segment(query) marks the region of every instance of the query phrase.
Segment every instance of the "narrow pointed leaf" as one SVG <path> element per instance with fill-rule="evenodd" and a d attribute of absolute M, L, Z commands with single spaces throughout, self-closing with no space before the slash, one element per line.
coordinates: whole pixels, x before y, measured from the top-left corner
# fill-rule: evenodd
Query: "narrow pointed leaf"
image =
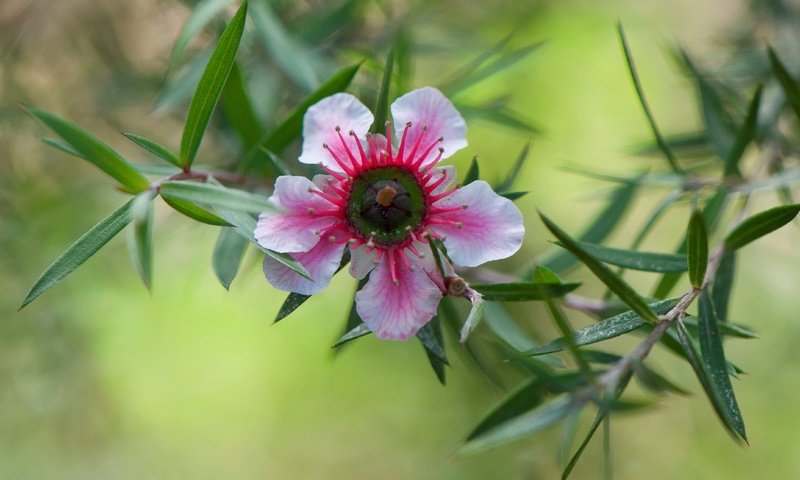
<path fill-rule="evenodd" d="M 258 141 L 262 132 L 261 122 L 255 112 L 252 101 L 248 93 L 244 78 L 240 68 L 234 63 L 222 92 L 221 101 L 226 120 L 238 135 L 245 150 L 253 147 Z"/>
<path fill-rule="evenodd" d="M 462 76 L 453 79 L 453 81 L 441 86 L 442 91 L 446 92 L 450 97 L 467 88 L 474 85 L 487 78 L 501 72 L 522 60 L 542 46 L 545 42 L 536 42 L 520 48 L 501 56 L 497 59 L 487 65 L 467 71 Z"/>
<path fill-rule="evenodd" d="M 333 346 L 333 348 L 339 347 L 344 344 L 357 338 L 365 336 L 372 333 L 366 324 L 363 323 L 350 330 L 337 341 Z"/>
<path fill-rule="evenodd" d="M 124 136 L 145 150 L 159 158 L 160 158 L 176 166 L 176 167 L 181 168 L 180 161 L 177 156 L 164 146 L 156 142 L 132 133 L 123 133 Z"/>
<path fill-rule="evenodd" d="M 494 191 L 501 192 L 510 191 L 514 184 L 518 179 L 523 166 L 528 157 L 530 150 L 531 144 L 529 141 L 523 148 L 505 178 L 497 187 Z"/>
<path fill-rule="evenodd" d="M 681 395 L 690 395 L 689 391 L 679 386 L 661 374 L 647 367 L 641 362 L 634 362 L 634 375 L 638 382 L 645 388 L 655 393 L 660 393 L 669 392 Z"/>
<path fill-rule="evenodd" d="M 580 247 L 578 243 L 570 237 L 549 219 L 540 212 L 540 217 L 547 227 L 558 239 L 562 245 L 574 255 L 596 275 L 607 287 L 633 310 L 644 319 L 650 322 L 654 323 L 658 322 L 658 317 L 637 293 L 617 275 L 601 263 Z"/>
<path fill-rule="evenodd" d="M 229 289 L 238 272 L 242 258 L 246 250 L 248 244 L 247 240 L 231 228 L 222 228 L 214 249 L 212 260 L 212 266 L 216 276 L 225 289 Z"/>
<path fill-rule="evenodd" d="M 634 311 L 630 310 L 580 329 L 574 331 L 571 336 L 578 347 L 599 342 L 625 334 L 650 324 Z M 567 346 L 564 338 L 559 338 L 525 352 L 529 355 L 539 355 L 561 351 Z M 650 308 L 659 315 L 663 315 L 669 312 L 677 303 L 679 299 L 670 299 L 650 304 Z"/>
<path fill-rule="evenodd" d="M 286 298 L 280 308 L 274 320 L 275 323 L 285 318 L 309 299 L 312 295 L 308 295 L 291 292 Z"/>
<path fill-rule="evenodd" d="M 463 185 L 467 185 L 475 181 L 480 179 L 480 171 L 478 162 L 478 158 L 476 155 L 472 160 L 469 168 L 466 173 L 466 174 L 462 183 Z"/>
<path fill-rule="evenodd" d="M 275 210 L 274 206 L 268 202 L 266 197 L 239 190 L 224 187 L 207 183 L 202 183 L 175 181 L 161 183 L 160 188 L 161 195 L 170 199 L 176 199 L 223 209 L 255 213 Z"/>
<path fill-rule="evenodd" d="M 520 352 L 530 350 L 536 346 L 536 342 L 525 332 L 521 329 L 514 319 L 506 309 L 503 304 L 494 302 L 486 302 L 484 307 L 485 311 L 484 315 L 486 324 L 495 335 L 504 341 L 514 349 Z"/>
<path fill-rule="evenodd" d="M 618 249 L 584 242 L 577 242 L 587 253 L 602 262 L 626 268 L 636 270 L 654 272 L 683 272 L 687 270 L 687 263 L 686 256 L 678 254 L 670 254 Z"/>
<path fill-rule="evenodd" d="M 450 365 L 445 354 L 443 337 L 440 322 L 438 317 L 434 317 L 431 321 L 426 324 L 415 334 L 422 344 L 424 348 L 430 364 L 439 381 L 442 385 L 446 385 L 446 379 L 445 366 Z"/>
<path fill-rule="evenodd" d="M 190 202 L 176 198 L 166 197 L 162 195 L 162 200 L 177 211 L 193 219 L 206 224 L 218 226 L 230 226 L 230 223 L 229 223 L 217 215 Z"/>
<path fill-rule="evenodd" d="M 723 256 L 717 269 L 712 286 L 711 295 L 717 317 L 721 323 L 726 323 L 729 321 L 728 312 L 735 274 L 736 268 L 736 252 L 729 252 Z"/>
<path fill-rule="evenodd" d="M 87 160 L 116 180 L 129 191 L 136 193 L 149 189 L 150 185 L 146 178 L 138 172 L 121 156 L 107 145 L 76 124 L 45 111 L 29 107 L 29 112 L 57 134 L 77 153 L 79 157 Z"/>
<path fill-rule="evenodd" d="M 741 173 L 739 167 L 739 163 L 747 147 L 756 137 L 758 126 L 758 115 L 763 89 L 763 85 L 759 85 L 748 108 L 747 114 L 743 124 L 737 133 L 734 143 L 729 154 L 725 160 L 725 164 L 724 175 L 731 176 L 741 177 Z"/>
<path fill-rule="evenodd" d="M 63 142 L 53 138 L 47 137 L 41 137 L 40 140 L 47 145 L 51 147 L 61 151 L 67 154 L 86 160 L 86 158 L 79 152 L 69 145 Z"/>
<path fill-rule="evenodd" d="M 382 80 L 378 93 L 376 105 L 374 111 L 374 121 L 371 130 L 372 133 L 382 133 L 385 129 L 385 123 L 388 118 L 389 98 L 394 62 L 394 50 L 390 49 L 385 62 Z"/>
<path fill-rule="evenodd" d="M 194 160 L 214 109 L 234 63 L 240 40 L 244 29 L 248 4 L 245 0 L 221 35 L 196 89 L 192 99 L 183 132 L 180 151 L 180 165 L 185 168 L 189 167 Z"/>
<path fill-rule="evenodd" d="M 174 43 L 168 61 L 168 70 L 173 70 L 176 66 L 190 42 L 194 37 L 202 31 L 204 27 L 208 25 L 232 0 L 201 0 L 192 8 L 191 13 L 181 28 L 177 38 Z"/>
<path fill-rule="evenodd" d="M 708 263 L 708 242 L 706 226 L 701 211 L 695 210 L 691 216 L 687 231 L 687 253 L 689 278 L 693 287 L 698 288 L 702 287 Z"/>
<path fill-rule="evenodd" d="M 531 301 L 554 297 L 560 297 L 574 290 L 582 284 L 579 282 L 567 282 L 560 284 L 547 284 L 528 282 L 517 282 L 513 283 L 475 284 L 470 286 L 483 295 L 484 300 L 491 301 Z"/>
<path fill-rule="evenodd" d="M 787 98 L 789 104 L 800 121 L 800 86 L 788 71 L 782 62 L 770 46 L 768 53 L 773 72 L 778 80 Z"/>
<path fill-rule="evenodd" d="M 546 399 L 549 392 L 545 382 L 539 377 L 535 377 L 507 396 L 467 435 L 466 440 L 469 441 L 509 420 L 519 416 L 541 405 Z"/>
<path fill-rule="evenodd" d="M 20 309 L 27 305 L 44 292 L 73 271 L 87 260 L 128 224 L 131 220 L 130 212 L 133 201 L 133 198 L 88 231 L 75 242 L 44 271 L 36 281 L 21 304 Z"/>
<path fill-rule="evenodd" d="M 572 456 L 562 472 L 561 479 L 566 480 L 569 476 L 584 452 L 595 433 L 602 422 L 607 416 L 608 412 L 600 408 L 597 413 L 588 430 L 573 456 Z"/>
<path fill-rule="evenodd" d="M 241 162 L 241 171 L 247 171 L 257 166 L 264 161 L 265 151 L 280 153 L 293 141 L 299 137 L 301 132 L 303 117 L 308 108 L 322 99 L 347 89 L 361 66 L 360 63 L 343 68 L 332 76 L 304 99 L 274 128 L 262 136 L 257 143 L 244 157 Z"/>
<path fill-rule="evenodd" d="M 139 274 L 148 291 L 152 285 L 153 255 L 152 227 L 153 221 L 153 194 L 150 192 L 144 192 L 135 196 L 131 209 L 131 216 L 133 223 L 131 247 L 133 258 Z"/>
<path fill-rule="evenodd" d="M 791 205 L 784 205 L 772 208 L 749 217 L 736 227 L 725 239 L 725 246 L 728 251 L 733 251 L 739 249 L 755 240 L 776 230 L 790 222 L 800 213 L 800 204 L 793 204 Z"/>
<path fill-rule="evenodd" d="M 715 412 L 729 432 L 734 436 L 746 441 L 746 438 L 743 426 L 735 416 L 725 398 L 718 388 L 717 384 L 710 374 L 702 356 L 695 343 L 681 322 L 676 322 L 677 334 L 687 359 L 695 372 Z M 725 374 L 727 377 L 727 369 Z"/>
<path fill-rule="evenodd" d="M 635 88 L 639 100 L 659 149 L 660 149 L 672 170 L 676 173 L 683 173 L 677 162 L 675 156 L 662 136 L 651 111 L 643 91 L 637 71 L 623 28 L 622 23 L 618 21 L 617 27 L 619 38 L 622 46 L 629 72 Z"/>
<path fill-rule="evenodd" d="M 470 296 L 471 308 L 466 320 L 461 330 L 459 340 L 461 344 L 464 344 L 471 333 L 477 326 L 481 319 L 482 321 L 485 302 L 481 295 L 474 292 L 474 294 Z"/>

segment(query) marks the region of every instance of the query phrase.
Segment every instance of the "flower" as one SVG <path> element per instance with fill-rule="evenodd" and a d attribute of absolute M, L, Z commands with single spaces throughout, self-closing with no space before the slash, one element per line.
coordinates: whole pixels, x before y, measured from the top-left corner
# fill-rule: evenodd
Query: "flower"
<path fill-rule="evenodd" d="M 309 295 L 323 291 L 339 267 L 346 247 L 351 253 L 350 274 L 357 279 L 370 278 L 355 297 L 357 313 L 380 339 L 404 340 L 410 338 L 435 315 L 439 301 L 448 291 L 448 281 L 435 262 L 430 243 L 434 238 L 442 241 L 453 264 L 469 267 L 510 256 L 520 248 L 524 234 L 521 212 L 511 201 L 496 194 L 486 182 L 476 181 L 463 187 L 453 186 L 456 171 L 452 166 L 436 167 L 439 162 L 466 146 L 466 122 L 448 99 L 435 88 L 425 87 L 400 96 L 391 106 L 394 128 L 394 140 L 390 121 L 386 125 L 386 135 L 368 133 L 374 118 L 368 108 L 350 94 L 340 93 L 326 98 L 309 108 L 304 118 L 302 151 L 299 162 L 320 165 L 328 175 L 316 175 L 313 180 L 298 176 L 279 176 L 269 202 L 280 208 L 260 215 L 254 236 L 267 249 L 291 254 L 308 271 L 311 281 L 268 256 L 263 262 L 266 279 L 278 289 Z M 442 258 L 445 273 L 454 271 L 446 258 Z"/>

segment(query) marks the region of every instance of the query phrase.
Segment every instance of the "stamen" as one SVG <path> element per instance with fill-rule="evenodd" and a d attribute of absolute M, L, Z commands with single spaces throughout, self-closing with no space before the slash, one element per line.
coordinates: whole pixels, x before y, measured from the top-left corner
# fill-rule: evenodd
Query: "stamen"
<path fill-rule="evenodd" d="M 354 176 L 354 170 L 343 162 L 325 142 L 322 147 L 327 150 L 339 166 L 350 176 Z"/>
<path fill-rule="evenodd" d="M 388 120 L 385 124 L 386 129 L 387 149 L 387 155 L 388 159 L 389 159 L 393 158 L 392 149 L 391 121 L 390 123 Z"/>
<path fill-rule="evenodd" d="M 422 155 L 421 155 L 413 162 L 412 167 L 419 168 L 430 153 L 437 144 L 443 142 L 443 137 L 439 136 L 441 137 L 438 138 L 428 146 Z M 440 146 L 440 153 L 443 153 L 443 150 Z"/>
<path fill-rule="evenodd" d="M 418 161 L 414 166 L 420 170 L 424 170 L 432 166 L 437 164 L 441 158 L 444 152 L 443 147 L 439 147 L 437 155 L 433 160 L 424 165 L 423 164 L 425 159 L 427 159 L 431 151 L 436 144 L 442 141 L 442 136 L 437 141 L 430 145 L 423 155 L 420 156 Z"/>
<path fill-rule="evenodd" d="M 417 140 L 406 162 L 403 163 L 411 164 L 413 159 L 416 158 L 415 156 L 424 137 L 428 130 L 427 125 L 422 125 L 421 129 L 422 131 L 417 138 Z"/>
<path fill-rule="evenodd" d="M 406 246 L 413 254 L 419 258 L 424 258 L 424 254 L 418 251 L 414 245 L 410 243 Z"/>
<path fill-rule="evenodd" d="M 328 237 L 329 244 L 330 243 L 332 244 L 336 243 L 337 237 L 332 235 Z"/>
<path fill-rule="evenodd" d="M 393 285 L 400 285 L 397 277 L 397 260 L 395 254 L 395 249 L 389 249 L 387 253 L 389 261 L 390 272 Z"/>
<path fill-rule="evenodd" d="M 399 262 L 401 265 L 401 267 L 413 272 L 415 270 L 414 266 L 409 263 L 409 259 L 408 258 L 402 250 L 401 250 L 396 254 L 399 258 Z"/>
<path fill-rule="evenodd" d="M 457 184 L 452 188 L 440 194 L 431 196 L 430 201 L 431 199 L 431 203 L 434 203 L 450 195 L 459 189 L 461 185 Z"/>
<path fill-rule="evenodd" d="M 315 211 L 314 208 L 310 207 L 308 209 L 307 207 L 306 213 L 310 215 L 313 215 Z"/>
<path fill-rule="evenodd" d="M 336 131 L 342 145 L 351 162 L 352 168 L 356 170 L 358 163 L 354 155 L 347 144 L 343 136 L 339 127 L 337 125 Z"/>
<path fill-rule="evenodd" d="M 442 184 L 447 177 L 447 174 L 445 170 L 442 170 L 442 173 L 439 179 L 437 180 L 432 184 L 425 187 L 425 193 L 431 194 L 430 193 L 432 192 Z"/>
<path fill-rule="evenodd" d="M 336 179 L 340 181 L 345 181 L 348 177 L 327 167 L 327 166 L 320 164 L 318 165 L 328 174 L 332 176 Z M 325 143 L 323 148 L 327 149 L 327 145 Z"/>
<path fill-rule="evenodd" d="M 431 224 L 452 225 L 459 229 L 463 227 L 463 223 L 459 221 L 456 221 L 440 218 L 435 217 L 428 219 L 428 223 Z"/>
<path fill-rule="evenodd" d="M 396 158 L 399 160 L 397 163 L 405 163 L 403 157 L 404 150 L 408 132 L 412 126 L 412 122 L 407 122 L 404 129 Z"/>
<path fill-rule="evenodd" d="M 376 257 L 374 261 L 374 264 L 377 265 L 379 264 L 383 256 L 384 252 L 384 250 L 382 249 L 378 249 L 377 252 Z"/>
<path fill-rule="evenodd" d="M 353 138 L 357 145 L 360 156 L 360 161 L 358 167 L 362 167 L 366 165 L 368 160 L 365 152 L 361 143 L 357 137 L 355 132 L 352 129 L 349 133 Z"/>
<path fill-rule="evenodd" d="M 312 188 L 308 188 L 309 193 L 313 193 L 328 201 L 334 205 L 338 207 L 342 207 L 342 199 L 340 198 L 338 199 L 318 189 Z"/>
<path fill-rule="evenodd" d="M 467 208 L 467 205 L 459 205 L 461 206 L 447 207 L 435 207 L 429 210 L 429 214 L 441 214 L 450 213 L 463 210 Z"/>

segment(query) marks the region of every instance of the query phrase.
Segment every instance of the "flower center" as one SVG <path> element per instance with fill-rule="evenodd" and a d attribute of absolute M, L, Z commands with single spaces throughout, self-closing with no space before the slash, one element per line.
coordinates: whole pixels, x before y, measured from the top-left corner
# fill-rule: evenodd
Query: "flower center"
<path fill-rule="evenodd" d="M 374 242 L 384 245 L 394 245 L 405 241 L 414 230 L 421 224 L 426 212 L 424 193 L 413 174 L 403 167 L 392 166 L 365 170 L 353 179 L 346 210 L 347 219 L 351 227 L 364 238 L 372 238 Z"/>

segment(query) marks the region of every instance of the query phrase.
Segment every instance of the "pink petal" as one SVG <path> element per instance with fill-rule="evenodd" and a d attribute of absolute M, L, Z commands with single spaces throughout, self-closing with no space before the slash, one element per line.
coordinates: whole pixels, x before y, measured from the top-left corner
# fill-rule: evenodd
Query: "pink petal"
<path fill-rule="evenodd" d="M 361 280 L 376 267 L 376 261 L 375 263 L 377 253 L 375 249 L 368 251 L 368 247 L 366 245 L 362 245 L 357 248 L 350 248 L 351 260 L 349 271 L 354 278 Z"/>
<path fill-rule="evenodd" d="M 466 135 L 466 124 L 463 118 L 450 101 L 437 89 L 430 87 L 424 87 L 403 95 L 392 104 L 391 109 L 398 143 L 401 139 L 407 123 L 411 122 L 412 126 L 407 133 L 405 152 L 409 152 L 422 134 L 418 155 L 425 151 L 437 138 L 442 137 L 443 141 L 430 150 L 422 164 L 428 164 L 437 156 L 439 147 L 445 149 L 441 158 L 447 158 L 459 150 L 467 146 Z M 427 130 L 423 130 L 423 126 L 427 126 Z"/>
<path fill-rule="evenodd" d="M 309 108 L 304 116 L 302 155 L 298 158 L 300 162 L 310 164 L 321 164 L 333 170 L 341 172 L 343 170 L 333 157 L 331 152 L 349 167 L 352 164 L 339 136 L 340 133 L 347 147 L 355 157 L 359 158 L 358 142 L 366 135 L 373 121 L 374 117 L 367 107 L 352 95 L 344 93 L 339 93 L 325 98 Z M 350 130 L 356 133 L 356 137 L 349 135 Z M 327 144 L 330 150 L 323 149 L 323 144 Z M 340 127 L 340 132 L 336 132 L 336 126 Z"/>
<path fill-rule="evenodd" d="M 366 285 L 356 295 L 356 308 L 359 315 L 373 332 L 381 339 L 394 340 L 405 340 L 411 337 L 436 314 L 437 307 L 442 295 L 440 290 L 421 268 L 410 269 L 401 267 L 402 263 L 398 263 L 397 273 L 398 285 L 393 283 L 388 259 L 385 254 L 380 264 L 372 273 Z"/>
<path fill-rule="evenodd" d="M 291 256 L 301 263 L 313 280 L 309 280 L 268 256 L 264 259 L 263 270 L 266 278 L 272 286 L 281 290 L 308 295 L 316 294 L 326 288 L 337 269 L 341 261 L 345 246 L 345 242 L 332 242 L 327 239 L 319 239 L 318 243 L 307 252 L 290 254 Z"/>
<path fill-rule="evenodd" d="M 335 208 L 330 202 L 308 191 L 317 187 L 308 178 L 296 176 L 280 176 L 276 181 L 274 192 L 269 201 L 278 207 L 281 211 L 262 213 L 259 217 L 254 234 L 260 245 L 268 249 L 280 252 L 300 252 L 307 251 L 319 241 L 318 232 L 335 224 L 340 221 L 337 217 L 329 215 L 319 215 L 319 212 L 330 211 Z"/>
<path fill-rule="evenodd" d="M 525 231 L 521 212 L 511 201 L 495 193 L 485 181 L 476 181 L 459 189 L 451 195 L 434 204 L 434 208 L 449 208 L 467 205 L 466 209 L 458 208 L 451 212 L 431 214 L 429 220 L 433 230 L 446 236 L 444 243 L 450 257 L 455 264 L 467 267 L 474 267 L 486 262 L 511 256 L 519 249 L 522 243 Z"/>

